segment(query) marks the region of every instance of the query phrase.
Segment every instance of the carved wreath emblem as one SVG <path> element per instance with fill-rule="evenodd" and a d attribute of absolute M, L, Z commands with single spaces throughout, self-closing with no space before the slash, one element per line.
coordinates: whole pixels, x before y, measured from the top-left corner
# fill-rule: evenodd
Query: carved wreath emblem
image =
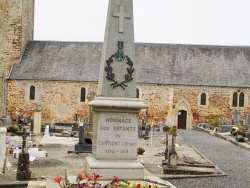
<path fill-rule="evenodd" d="M 133 66 L 133 63 L 131 59 L 126 55 L 124 53 L 122 50 L 123 46 L 123 42 L 122 41 L 118 41 L 118 50 L 115 54 L 111 55 L 111 57 L 107 60 L 106 61 L 107 67 L 106 65 L 105 70 L 107 73 L 106 77 L 109 81 L 113 82 L 109 85 L 113 87 L 113 89 L 117 87 L 122 87 L 125 91 L 125 87 L 127 87 L 126 83 L 132 81 L 133 79 L 133 73 L 135 70 Z M 123 61 L 125 58 L 127 62 L 125 63 L 128 65 L 127 70 L 127 74 L 124 75 L 124 80 L 120 82 L 115 79 L 115 75 L 113 72 L 113 67 L 110 65 L 113 63 L 114 57 L 115 57 L 117 61 Z"/>

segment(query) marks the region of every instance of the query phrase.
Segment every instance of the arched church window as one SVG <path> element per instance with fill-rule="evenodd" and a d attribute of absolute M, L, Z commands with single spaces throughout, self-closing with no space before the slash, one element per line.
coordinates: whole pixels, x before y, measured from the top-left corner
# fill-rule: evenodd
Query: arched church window
<path fill-rule="evenodd" d="M 233 107 L 237 107 L 238 99 L 238 93 L 236 92 L 233 93 L 233 98 L 232 105 Z"/>
<path fill-rule="evenodd" d="M 242 91 L 239 95 L 239 107 L 244 107 L 244 93 Z"/>
<path fill-rule="evenodd" d="M 86 90 L 83 86 L 81 89 L 80 100 L 80 102 L 85 102 L 86 92 Z"/>
<path fill-rule="evenodd" d="M 206 105 L 206 94 L 204 93 L 202 93 L 200 99 L 200 105 Z"/>
<path fill-rule="evenodd" d="M 236 92 L 233 93 L 233 97 L 232 106 L 235 107 L 244 107 L 245 101 L 245 97 L 244 92 L 240 91 Z"/>
<path fill-rule="evenodd" d="M 30 92 L 29 99 L 31 100 L 35 100 L 35 86 L 33 85 L 31 86 L 30 87 Z"/>

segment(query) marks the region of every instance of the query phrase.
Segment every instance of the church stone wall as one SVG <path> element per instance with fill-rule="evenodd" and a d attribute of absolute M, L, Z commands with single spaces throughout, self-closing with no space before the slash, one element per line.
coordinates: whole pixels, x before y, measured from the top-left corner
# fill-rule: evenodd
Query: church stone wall
<path fill-rule="evenodd" d="M 160 122 L 166 123 L 166 118 L 169 114 L 170 111 L 171 113 L 172 103 L 172 91 L 171 86 L 161 85 L 143 84 L 139 84 L 141 85 L 137 85 L 137 89 L 139 89 L 139 99 L 145 103 L 148 107 L 147 112 L 146 112 L 146 109 L 141 110 L 140 115 L 140 119 L 143 118 L 146 120 L 146 113 L 147 113 L 148 117 L 147 121 L 150 125 L 153 121 L 154 124 L 158 124 Z"/>
<path fill-rule="evenodd" d="M 245 94 L 246 107 L 242 108 L 232 108 L 232 93 L 237 90 L 233 88 L 213 87 L 202 87 L 182 86 L 178 86 L 174 88 L 174 99 L 173 103 L 176 104 L 180 101 L 187 100 L 190 105 L 192 117 L 192 124 L 207 123 L 210 119 L 214 119 L 216 117 L 220 117 L 225 116 L 230 123 L 232 120 L 232 114 L 235 109 L 240 109 L 241 113 L 241 119 L 244 120 L 246 116 L 246 114 L 250 112 L 249 106 L 250 104 L 248 99 L 250 94 L 248 90 L 244 90 Z M 207 105 L 200 105 L 200 93 L 206 93 L 207 97 Z M 172 106 L 175 108 L 175 105 Z"/>
<path fill-rule="evenodd" d="M 34 0 L 2 0 L 0 3 L 0 13 L 1 17 L 0 22 L 0 39 L 1 37 L 0 44 L 0 75 L 3 74 L 7 77 L 12 67 L 13 63 L 19 62 L 28 40 L 33 39 L 34 11 Z M 4 90 L 0 90 L 0 116 L 4 115 L 2 110 L 4 107 L 2 101 L 5 95 Z M 0 86 L 4 85 L 3 79 L 0 79 Z"/>
<path fill-rule="evenodd" d="M 5 83 L 4 85 L 5 81 L 4 83 L 4 75 L 0 73 L 0 116 L 3 116 L 4 114 L 4 93 L 5 95 L 4 90 L 5 88 L 4 87 Z"/>
<path fill-rule="evenodd" d="M 87 94 L 91 91 L 97 91 L 97 84 L 93 83 L 69 82 L 62 82 L 50 81 L 46 82 L 38 81 L 15 81 L 11 80 L 9 82 L 8 109 L 8 113 L 12 118 L 16 118 L 16 114 L 20 114 L 24 116 L 24 117 L 33 116 L 33 112 L 37 105 L 41 106 L 42 117 L 42 121 L 50 123 L 63 122 L 73 122 L 75 112 L 77 112 L 79 118 L 87 118 L 89 113 L 88 100 Z M 35 100 L 29 100 L 30 86 L 34 84 L 36 91 Z M 86 90 L 86 98 L 85 102 L 80 102 L 80 93 L 83 86 Z"/>
<path fill-rule="evenodd" d="M 1 28 L 0 36 L 1 40 L 0 41 L 0 55 L 1 71 L 3 71 L 7 76 L 9 72 L 13 63 L 17 62 L 20 60 L 21 40 L 21 1 L 19 0 L 13 0 L 11 1 L 5 0 L 0 2 L 0 13 L 1 17 L 0 24 L 0 30 Z"/>
<path fill-rule="evenodd" d="M 139 90 L 139 99 L 145 103 L 148 107 L 148 109 L 142 109 L 139 115 L 141 120 L 143 117 L 150 125 L 153 121 L 154 125 L 162 122 L 170 126 L 175 124 L 179 105 L 183 100 L 187 106 L 188 104 L 188 112 L 190 115 L 186 122 L 190 122 L 189 129 L 193 125 L 201 123 L 208 123 L 209 120 L 218 117 L 226 117 L 229 122 L 231 122 L 232 112 L 238 108 L 231 107 L 232 93 L 237 90 L 233 88 L 207 87 L 179 86 L 146 84 L 138 84 L 137 87 Z M 43 81 L 19 81 L 9 80 L 8 87 L 8 115 L 15 119 L 16 114 L 21 114 L 26 117 L 33 116 L 33 112 L 37 105 L 40 105 L 42 110 L 42 121 L 47 122 L 73 122 L 75 112 L 77 112 L 79 118 L 87 118 L 89 113 L 88 100 L 88 94 L 91 90 L 97 93 L 97 83 L 75 82 Z M 245 120 L 246 114 L 250 112 L 250 102 L 249 100 L 250 94 L 249 90 L 243 90 L 245 93 L 246 108 L 240 108 L 241 114 L 241 119 Z M 35 100 L 29 100 L 29 91 L 31 85 L 34 85 L 36 89 L 36 93 Z M 80 91 L 83 86 L 86 90 L 86 102 L 80 102 Z M 204 92 L 207 96 L 207 105 L 200 105 L 200 94 Z"/>

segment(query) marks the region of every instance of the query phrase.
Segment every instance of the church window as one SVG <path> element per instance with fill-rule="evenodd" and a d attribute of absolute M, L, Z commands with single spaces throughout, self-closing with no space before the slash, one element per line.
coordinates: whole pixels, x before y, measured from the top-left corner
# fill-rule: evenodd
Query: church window
<path fill-rule="evenodd" d="M 139 98 L 139 89 L 136 89 L 136 98 Z"/>
<path fill-rule="evenodd" d="M 232 106 L 235 107 L 237 107 L 238 96 L 237 92 L 234 92 L 233 95 L 233 102 Z"/>
<path fill-rule="evenodd" d="M 84 87 L 82 88 L 81 89 L 80 102 L 85 102 L 86 93 L 86 89 Z"/>
<path fill-rule="evenodd" d="M 239 107 L 244 107 L 244 93 L 242 91 L 239 95 Z"/>
<path fill-rule="evenodd" d="M 33 86 L 30 86 L 30 92 L 29 99 L 31 100 L 35 100 L 35 86 L 31 85 Z"/>
<path fill-rule="evenodd" d="M 206 94 L 204 93 L 202 93 L 200 99 L 200 105 L 206 105 Z"/>
<path fill-rule="evenodd" d="M 232 106 L 235 107 L 244 107 L 244 103 L 245 97 L 243 92 L 234 92 L 233 95 Z"/>

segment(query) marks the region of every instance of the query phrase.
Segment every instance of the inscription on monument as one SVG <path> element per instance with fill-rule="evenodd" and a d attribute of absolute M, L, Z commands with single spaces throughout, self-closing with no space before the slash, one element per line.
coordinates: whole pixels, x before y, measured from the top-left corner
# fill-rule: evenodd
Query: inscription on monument
<path fill-rule="evenodd" d="M 134 114 L 122 113 L 101 113 L 99 117 L 98 124 L 98 135 L 102 135 L 97 138 L 97 151 L 103 156 L 109 157 L 109 154 L 112 158 L 125 159 L 138 157 L 136 156 L 137 144 L 137 135 L 138 129 L 137 125 L 138 121 L 138 117 Z"/>

